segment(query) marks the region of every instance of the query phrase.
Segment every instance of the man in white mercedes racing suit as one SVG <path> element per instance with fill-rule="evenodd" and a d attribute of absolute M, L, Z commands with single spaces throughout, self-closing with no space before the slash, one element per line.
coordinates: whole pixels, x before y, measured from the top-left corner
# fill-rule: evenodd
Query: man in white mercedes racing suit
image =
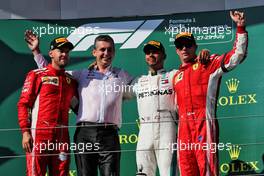
<path fill-rule="evenodd" d="M 176 141 L 176 107 L 174 101 L 174 95 L 172 81 L 173 76 L 176 72 L 176 70 L 168 72 L 163 68 L 165 58 L 166 58 L 165 50 L 162 44 L 157 41 L 149 41 L 144 47 L 145 59 L 149 67 L 149 71 L 148 75 L 144 75 L 135 80 L 133 89 L 136 95 L 137 99 L 138 112 L 140 120 L 140 127 L 138 139 L 136 157 L 138 172 L 141 174 L 145 174 L 148 176 L 152 176 L 156 175 L 156 169 L 158 165 L 160 176 L 169 176 L 172 172 L 171 163 L 173 156 L 173 151 L 170 150 L 170 146 Z"/>

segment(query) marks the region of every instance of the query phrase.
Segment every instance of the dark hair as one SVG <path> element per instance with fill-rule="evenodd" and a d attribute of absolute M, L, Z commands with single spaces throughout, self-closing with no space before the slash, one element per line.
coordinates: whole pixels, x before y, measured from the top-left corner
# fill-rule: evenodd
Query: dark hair
<path fill-rule="evenodd" d="M 94 41 L 94 49 L 96 49 L 96 43 L 100 41 L 103 41 L 111 43 L 114 49 L 115 49 L 115 44 L 113 38 L 108 35 L 100 35 L 96 37 Z"/>

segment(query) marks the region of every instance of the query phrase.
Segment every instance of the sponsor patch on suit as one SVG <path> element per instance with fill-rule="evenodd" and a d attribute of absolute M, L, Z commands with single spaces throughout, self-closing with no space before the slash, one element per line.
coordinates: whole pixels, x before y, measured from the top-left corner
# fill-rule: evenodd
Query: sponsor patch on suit
<path fill-rule="evenodd" d="M 176 83 L 183 79 L 183 72 L 180 72 L 175 78 L 175 82 L 174 80 L 175 84 L 178 84 Z"/>
<path fill-rule="evenodd" d="M 45 84 L 50 84 L 58 86 L 59 84 L 59 78 L 54 76 L 44 76 L 46 77 L 42 77 L 42 83 Z"/>

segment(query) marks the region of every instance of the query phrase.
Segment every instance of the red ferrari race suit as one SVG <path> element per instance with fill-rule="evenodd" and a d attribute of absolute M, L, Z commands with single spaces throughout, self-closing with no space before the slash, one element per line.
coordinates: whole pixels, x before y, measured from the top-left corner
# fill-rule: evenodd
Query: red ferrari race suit
<path fill-rule="evenodd" d="M 26 153 L 27 167 L 27 175 L 33 176 L 45 176 L 47 167 L 48 166 L 50 175 L 63 176 L 68 175 L 69 171 L 70 156 L 66 154 L 69 152 L 69 148 L 68 119 L 68 112 L 72 102 L 77 100 L 77 82 L 69 76 L 64 70 L 55 70 L 50 64 L 47 67 L 29 72 L 24 83 L 20 99 L 18 103 L 18 116 L 19 122 L 22 132 L 28 131 L 31 133 L 33 140 L 33 147 L 31 153 Z"/>
<path fill-rule="evenodd" d="M 178 140 L 178 162 L 181 176 L 194 176 L 198 175 L 203 176 L 213 176 L 218 175 L 218 165 L 217 150 L 203 150 L 202 147 L 206 145 L 211 146 L 218 144 L 218 124 L 215 118 L 216 110 L 216 103 L 221 77 L 224 73 L 231 70 L 244 60 L 247 50 L 247 32 L 245 31 L 245 27 L 237 27 L 236 39 L 232 50 L 225 54 L 221 55 L 217 55 L 215 54 L 211 55 L 210 61 L 207 65 L 203 65 L 197 62 L 191 63 L 184 66 L 180 66 L 179 71 L 175 74 L 173 83 L 177 101 L 179 117 Z"/>

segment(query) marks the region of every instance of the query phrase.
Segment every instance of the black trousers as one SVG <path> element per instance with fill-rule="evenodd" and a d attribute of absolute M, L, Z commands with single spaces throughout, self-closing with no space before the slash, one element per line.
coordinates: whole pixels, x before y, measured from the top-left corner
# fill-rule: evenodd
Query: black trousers
<path fill-rule="evenodd" d="M 118 132 L 118 128 L 112 125 L 92 126 L 85 126 L 88 125 L 96 125 L 93 123 L 85 122 L 77 123 L 77 127 L 75 132 L 74 139 L 77 149 L 75 152 L 75 158 L 77 169 L 78 176 L 97 176 L 97 172 L 98 168 L 101 176 L 120 176 L 120 146 Z"/>

